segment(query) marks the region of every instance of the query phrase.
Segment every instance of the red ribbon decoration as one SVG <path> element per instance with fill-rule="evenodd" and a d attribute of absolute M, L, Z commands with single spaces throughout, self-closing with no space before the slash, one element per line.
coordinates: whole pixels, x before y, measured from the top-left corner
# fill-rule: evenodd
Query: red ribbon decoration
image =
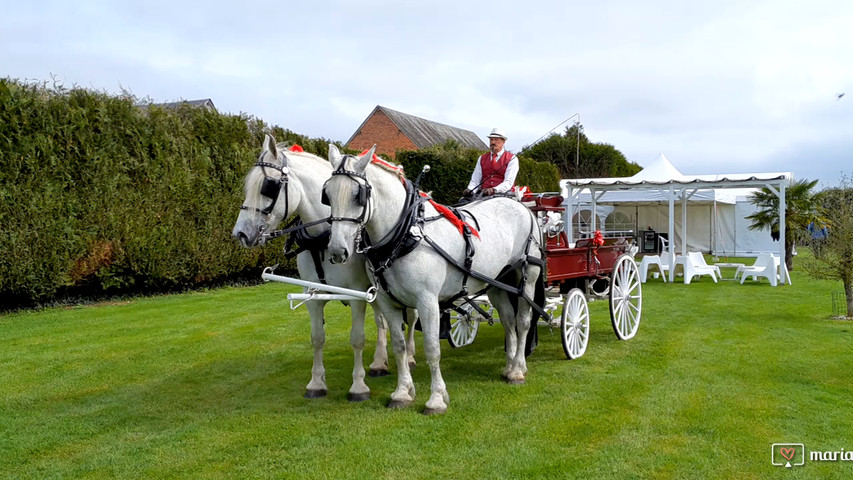
<path fill-rule="evenodd" d="M 464 232 L 463 228 L 467 223 L 458 217 L 447 207 L 436 202 L 430 198 L 429 203 L 453 225 L 459 230 L 460 234 Z M 379 157 L 374 153 L 370 163 L 380 164 L 401 174 L 401 180 L 405 185 L 405 180 L 402 176 L 402 168 L 385 161 Z M 473 235 L 480 239 L 478 231 L 470 225 L 468 225 Z M 368 153 L 369 150 L 364 150 L 360 155 L 362 156 Z M 420 192 L 421 197 L 427 197 L 427 193 Z"/>

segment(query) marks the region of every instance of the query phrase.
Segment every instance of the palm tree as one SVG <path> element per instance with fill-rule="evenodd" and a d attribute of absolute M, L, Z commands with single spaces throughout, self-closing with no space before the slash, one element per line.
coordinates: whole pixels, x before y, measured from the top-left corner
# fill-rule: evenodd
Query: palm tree
<path fill-rule="evenodd" d="M 826 220 L 823 216 L 818 202 L 812 190 L 817 184 L 818 180 L 801 179 L 803 180 L 793 181 L 787 186 L 785 196 L 785 229 L 786 233 L 785 244 L 786 256 L 785 260 L 786 266 L 789 271 L 793 270 L 793 248 L 796 242 L 805 238 L 809 223 L 813 222 L 817 225 L 826 224 Z M 779 240 L 779 197 L 768 188 L 765 187 L 754 192 L 749 199 L 751 203 L 760 209 L 746 218 L 752 221 L 748 229 L 753 230 L 769 229 L 774 240 Z"/>

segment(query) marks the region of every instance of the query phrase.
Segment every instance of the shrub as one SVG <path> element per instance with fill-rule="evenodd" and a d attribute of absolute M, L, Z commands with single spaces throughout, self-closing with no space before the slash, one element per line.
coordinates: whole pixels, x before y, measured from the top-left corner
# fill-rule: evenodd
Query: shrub
<path fill-rule="evenodd" d="M 258 120 L 241 115 L 226 115 L 185 105 L 173 110 L 150 104 L 139 105 L 132 96 L 114 96 L 77 88 L 67 89 L 0 79 L 0 286 L 0 308 L 46 302 L 62 295 L 162 291 L 200 286 L 248 276 L 259 278 L 261 266 L 279 262 L 293 268 L 280 253 L 281 242 L 256 249 L 244 249 L 231 240 L 230 233 L 243 199 L 242 179 L 256 159 L 264 133 L 271 130 L 281 139 L 299 142 L 308 151 L 325 155 L 328 140 L 311 139 L 277 127 L 270 128 Z"/>

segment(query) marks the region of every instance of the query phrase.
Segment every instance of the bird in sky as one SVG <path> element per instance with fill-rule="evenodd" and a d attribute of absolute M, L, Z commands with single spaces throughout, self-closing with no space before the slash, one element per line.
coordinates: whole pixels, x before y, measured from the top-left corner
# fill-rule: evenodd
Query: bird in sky
<path fill-rule="evenodd" d="M 836 94 L 837 96 L 837 100 L 840 100 L 845 94 L 843 91 L 842 93 L 838 93 Z"/>

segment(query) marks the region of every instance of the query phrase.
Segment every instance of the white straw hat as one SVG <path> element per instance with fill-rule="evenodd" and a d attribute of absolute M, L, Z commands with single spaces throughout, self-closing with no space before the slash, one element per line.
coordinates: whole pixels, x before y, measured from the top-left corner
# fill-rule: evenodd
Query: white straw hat
<path fill-rule="evenodd" d="M 505 140 L 508 138 L 507 137 L 503 129 L 499 128 L 493 128 L 491 132 L 488 136 L 488 138 L 500 138 Z"/>

